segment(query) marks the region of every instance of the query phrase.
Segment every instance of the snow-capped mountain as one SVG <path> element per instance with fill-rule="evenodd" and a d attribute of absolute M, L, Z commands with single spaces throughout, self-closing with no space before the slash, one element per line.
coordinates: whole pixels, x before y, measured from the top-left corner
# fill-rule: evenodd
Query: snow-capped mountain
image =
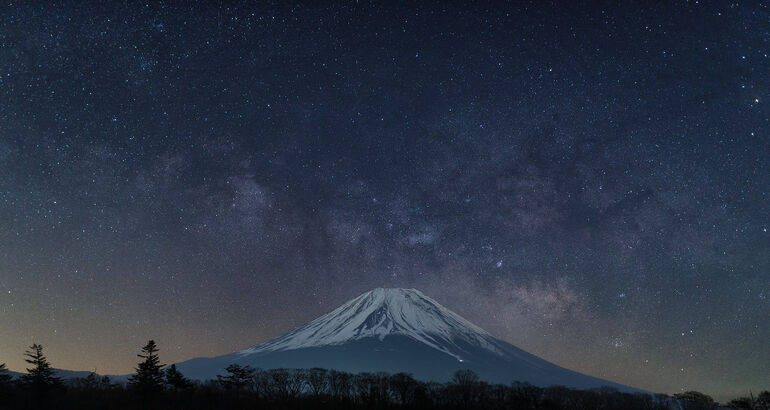
<path fill-rule="evenodd" d="M 369 338 L 376 338 L 382 342 L 386 336 L 401 335 L 412 339 L 462 361 L 462 349 L 459 344 L 475 346 L 489 350 L 498 354 L 503 354 L 495 345 L 495 339 L 485 331 L 445 308 L 416 289 L 388 289 L 378 288 L 365 293 L 334 310 L 284 335 L 272 340 L 241 351 L 240 355 L 247 355 L 304 348 L 343 344 L 347 342 Z"/>
<path fill-rule="evenodd" d="M 307 368 L 318 367 L 354 372 L 406 372 L 421 380 L 448 381 L 456 370 L 471 369 L 486 381 L 506 384 L 516 381 L 528 382 L 538 386 L 561 385 L 576 388 L 587 388 L 610 386 L 625 391 L 639 391 L 634 389 L 565 369 L 537 357 L 494 337 L 415 289 L 388 289 L 378 288 L 363 294 L 332 311 L 290 332 L 271 340 L 234 353 L 214 358 L 199 358 L 176 364 L 178 369 L 189 377 L 202 380 L 214 378 L 232 363 L 266 369 L 273 368 Z"/>

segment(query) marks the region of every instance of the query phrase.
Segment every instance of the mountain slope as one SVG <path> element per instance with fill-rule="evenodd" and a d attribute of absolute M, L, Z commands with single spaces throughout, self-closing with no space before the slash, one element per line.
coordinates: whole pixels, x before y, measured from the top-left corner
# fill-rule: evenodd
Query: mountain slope
<path fill-rule="evenodd" d="M 52 368 L 54 376 L 66 382 L 73 379 L 81 378 L 85 378 L 94 372 L 88 371 L 77 371 L 62 369 Z M 112 383 L 123 384 L 127 382 L 129 375 L 104 375 L 96 374 L 100 377 L 109 377 Z M 13 379 L 19 379 L 27 373 L 23 373 L 9 370 L 8 373 Z"/>
<path fill-rule="evenodd" d="M 486 332 L 414 289 L 387 289 L 379 288 L 365 293 L 311 322 L 271 341 L 244 350 L 239 353 L 245 355 L 340 344 L 368 338 L 376 338 L 382 341 L 386 336 L 399 335 L 405 336 L 461 360 L 457 345 L 460 341 L 495 351 L 494 338 Z"/>
<path fill-rule="evenodd" d="M 273 368 L 303 368 L 320 367 L 351 372 L 407 372 L 422 380 L 447 381 L 457 369 L 469 369 L 475 371 L 484 380 L 499 383 L 525 381 L 539 386 L 558 385 L 579 388 L 610 386 L 626 391 L 637 390 L 569 370 L 550 363 L 496 338 L 414 289 L 383 289 L 379 288 L 365 293 L 334 310 L 288 333 L 264 343 L 250 347 L 239 352 L 214 358 L 195 359 L 177 364 L 178 368 L 189 377 L 197 379 L 214 379 L 228 365 L 234 363 L 266 369 Z"/>

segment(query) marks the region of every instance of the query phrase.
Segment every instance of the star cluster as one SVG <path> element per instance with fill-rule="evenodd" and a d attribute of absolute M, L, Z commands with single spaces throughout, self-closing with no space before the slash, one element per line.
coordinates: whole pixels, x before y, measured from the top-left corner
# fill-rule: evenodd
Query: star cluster
<path fill-rule="evenodd" d="M 139 346 L 154 337 L 166 362 L 227 353 L 267 340 L 328 311 L 374 286 L 415 287 L 501 338 L 565 367 L 645 389 L 667 393 L 695 389 L 722 397 L 770 388 L 770 321 L 770 143 L 770 39 L 767 4 L 684 1 L 650 5 L 614 5 L 530 2 L 495 6 L 438 4 L 340 3 L 334 5 L 229 3 L 219 6 L 206 2 L 172 6 L 159 2 L 89 5 L 79 2 L 3 5 L 0 22 L 0 361 L 23 370 L 22 352 L 31 342 L 42 343 L 55 367 L 129 373 Z"/>

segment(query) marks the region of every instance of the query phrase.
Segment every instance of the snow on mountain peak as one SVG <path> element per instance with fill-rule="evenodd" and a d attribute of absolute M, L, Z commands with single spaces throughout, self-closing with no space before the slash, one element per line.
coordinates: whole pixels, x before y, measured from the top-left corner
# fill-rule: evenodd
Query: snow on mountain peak
<path fill-rule="evenodd" d="M 501 355 L 495 339 L 489 334 L 415 289 L 387 288 L 376 288 L 353 299 L 334 310 L 284 335 L 261 344 L 243 350 L 238 354 L 243 355 L 341 344 L 349 341 L 375 337 L 381 340 L 390 335 L 406 336 L 462 360 L 463 345 L 477 346 Z"/>

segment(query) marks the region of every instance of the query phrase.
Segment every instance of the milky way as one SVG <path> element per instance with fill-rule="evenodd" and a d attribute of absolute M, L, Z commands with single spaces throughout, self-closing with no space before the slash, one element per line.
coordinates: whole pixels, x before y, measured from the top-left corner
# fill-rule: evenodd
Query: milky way
<path fill-rule="evenodd" d="M 168 6 L 135 2 L 104 5 L 18 3 L 2 5 L 0 41 L 0 361 L 20 371 L 25 347 L 40 342 L 54 366 L 116 374 L 132 371 L 138 350 L 150 337 L 158 341 L 164 362 L 229 353 L 282 334 L 375 286 L 414 287 L 503 339 L 555 363 L 603 378 L 662 393 L 694 388 L 719 397 L 770 389 L 770 232 L 770 57 L 767 2 L 704 4 L 693 1 L 634 7 L 612 5 L 577 8 L 569 2 L 481 6 L 364 4 L 259 6 L 251 4 Z"/>

